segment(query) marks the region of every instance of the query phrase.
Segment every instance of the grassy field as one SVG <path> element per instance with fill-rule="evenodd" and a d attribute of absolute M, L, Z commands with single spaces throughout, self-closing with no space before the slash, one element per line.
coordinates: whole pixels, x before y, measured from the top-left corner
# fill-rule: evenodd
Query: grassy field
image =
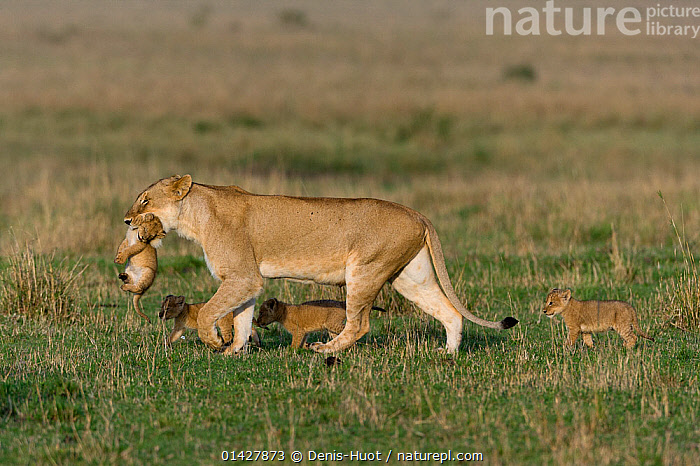
<path fill-rule="evenodd" d="M 307 452 L 393 452 L 481 453 L 486 464 L 697 464 L 700 459 L 700 336 L 700 285 L 695 264 L 700 227 L 700 50 L 692 39 L 648 37 L 489 37 L 484 34 L 484 9 L 490 2 L 409 2 L 167 2 L 5 2 L 0 5 L 0 161 L 5 177 L 0 190 L 0 464 L 215 464 L 225 451 L 260 450 L 300 451 Z M 375 303 L 390 312 L 372 314 L 372 331 L 342 355 L 342 365 L 327 368 L 322 355 L 288 348 L 291 337 L 278 328 L 262 331 L 263 347 L 233 359 L 211 353 L 192 333 L 171 348 L 163 344 L 172 322 L 147 324 L 129 306 L 130 297 L 120 291 L 113 256 L 125 232 L 122 216 L 143 187 L 172 173 L 190 173 L 198 183 L 235 184 L 257 193 L 376 197 L 405 204 L 429 216 L 440 235 L 454 288 L 475 315 L 494 320 L 513 314 L 521 324 L 501 333 L 467 323 L 459 355 L 452 359 L 434 351 L 444 344 L 444 328 L 387 287 Z M 624 299 L 637 307 L 642 327 L 656 339 L 627 352 L 616 333 L 595 335 L 596 348 L 564 350 L 565 325 L 542 316 L 543 299 L 552 287 L 569 287 L 579 299 Z M 194 244 L 170 235 L 159 252 L 159 276 L 141 302 L 152 317 L 166 294 L 184 294 L 190 302 L 206 301 L 218 287 Z M 275 297 L 288 302 L 343 297 L 343 289 L 267 280 L 262 298 Z"/>

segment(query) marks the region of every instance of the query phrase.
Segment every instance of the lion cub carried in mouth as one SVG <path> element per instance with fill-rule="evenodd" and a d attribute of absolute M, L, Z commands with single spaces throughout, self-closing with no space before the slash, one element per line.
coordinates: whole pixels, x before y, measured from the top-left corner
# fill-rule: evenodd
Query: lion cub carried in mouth
<path fill-rule="evenodd" d="M 309 301 L 299 305 L 287 304 L 273 298 L 267 300 L 261 305 L 258 318 L 252 322 L 259 327 L 264 327 L 274 322 L 279 322 L 292 336 L 291 347 L 302 348 L 309 332 L 327 330 L 332 339 L 342 332 L 345 326 L 346 313 L 345 302 L 330 300 Z M 383 309 L 376 307 L 371 307 L 375 310 L 384 311 Z"/>
<path fill-rule="evenodd" d="M 156 248 L 160 246 L 162 238 L 166 237 L 161 221 L 151 213 L 135 216 L 127 231 L 126 236 L 118 249 L 114 262 L 118 264 L 127 264 L 124 272 L 117 276 L 124 282 L 121 286 L 122 290 L 134 293 L 133 304 L 137 313 L 142 317 L 151 322 L 150 318 L 142 312 L 139 303 L 140 298 L 150 287 L 153 283 L 156 275 L 158 265 Z"/>
<path fill-rule="evenodd" d="M 186 329 L 198 330 L 197 320 L 200 310 L 207 302 L 189 304 L 185 302 L 185 296 L 178 296 L 168 295 L 162 302 L 159 318 L 166 320 L 175 319 L 175 324 L 169 336 L 169 342 L 174 343 L 180 338 Z M 233 314 L 229 313 L 217 320 L 217 325 L 225 344 L 229 344 L 233 338 Z M 252 329 L 251 339 L 257 346 L 261 346 L 259 337 L 255 329 Z"/>
<path fill-rule="evenodd" d="M 592 333 L 613 329 L 623 338 L 625 347 L 632 348 L 636 343 L 638 335 L 648 340 L 655 341 L 641 330 L 635 309 L 628 303 L 621 301 L 599 301 L 595 300 L 581 301 L 572 298 L 570 290 L 553 289 L 547 296 L 543 312 L 551 318 L 560 313 L 569 331 L 567 342 L 567 346 L 572 346 L 578 338 L 579 334 L 583 334 L 583 341 L 588 347 L 593 347 Z"/>

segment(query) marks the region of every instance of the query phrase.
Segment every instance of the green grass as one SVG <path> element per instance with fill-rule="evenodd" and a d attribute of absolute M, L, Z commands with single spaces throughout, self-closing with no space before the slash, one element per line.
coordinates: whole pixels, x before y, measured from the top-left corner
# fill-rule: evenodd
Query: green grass
<path fill-rule="evenodd" d="M 89 259 L 82 307 L 75 322 L 1 315 L 0 360 L 4 376 L 0 379 L 1 449 L 0 462 L 162 464 L 167 463 L 216 462 L 224 450 L 343 451 L 481 452 L 487 463 L 558 463 L 583 462 L 591 464 L 693 462 L 698 459 L 697 436 L 699 339 L 697 333 L 687 333 L 668 325 L 659 309 L 663 295 L 657 282 L 683 268 L 675 256 L 657 251 L 637 252 L 632 266 L 641 268 L 654 261 L 654 275 L 628 284 L 616 283 L 613 263 L 606 252 L 592 250 L 584 254 L 528 257 L 480 256 L 461 265 L 448 264 L 460 293 L 478 315 L 493 319 L 513 314 L 522 322 L 510 331 L 498 332 L 467 324 L 458 357 L 451 358 L 434 351 L 444 343 L 444 331 L 438 322 L 418 312 L 387 288 L 377 303 L 391 311 L 387 314 L 373 313 L 371 333 L 341 355 L 342 365 L 328 368 L 322 355 L 288 348 L 290 336 L 276 327 L 262 333 L 263 347 L 241 357 L 227 358 L 210 352 L 192 333 L 171 348 L 163 344 L 170 322 L 148 325 L 126 308 L 127 296 L 100 288 L 113 280 L 111 266 L 100 258 Z M 627 352 L 614 333 L 593 336 L 597 348 L 588 351 L 580 342 L 572 352 L 562 348 L 565 330 L 560 320 L 542 318 L 540 307 L 548 285 L 561 283 L 571 268 L 581 268 L 575 292 L 580 298 L 630 298 L 639 311 L 642 324 L 656 339 Z M 199 258 L 185 256 L 162 259 L 159 282 L 143 299 L 145 308 L 155 313 L 162 287 L 187 294 L 192 301 L 203 299 L 216 287 Z M 295 302 L 319 295 L 338 296 L 331 290 L 276 281 L 267 283 L 264 294 Z M 209 289 L 194 290 L 185 283 L 196 279 L 210 284 Z"/>

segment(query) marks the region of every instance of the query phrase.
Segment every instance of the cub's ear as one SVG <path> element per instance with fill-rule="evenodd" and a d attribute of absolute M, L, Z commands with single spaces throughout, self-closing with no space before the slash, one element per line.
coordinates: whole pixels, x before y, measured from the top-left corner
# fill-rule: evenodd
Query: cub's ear
<path fill-rule="evenodd" d="M 181 305 L 185 303 L 185 297 L 183 296 L 179 296 L 175 297 L 175 303 L 179 305 Z"/>
<path fill-rule="evenodd" d="M 189 193 L 192 183 L 192 179 L 189 174 L 183 176 L 175 175 L 171 177 L 168 181 L 168 189 L 171 196 L 174 200 L 181 200 Z"/>
<path fill-rule="evenodd" d="M 563 299 L 568 300 L 571 298 L 571 291 L 570 289 L 566 289 L 562 294 Z"/>
<path fill-rule="evenodd" d="M 147 214 L 143 214 L 143 221 L 147 222 L 151 222 L 155 219 L 155 215 L 152 213 L 145 213 Z"/>

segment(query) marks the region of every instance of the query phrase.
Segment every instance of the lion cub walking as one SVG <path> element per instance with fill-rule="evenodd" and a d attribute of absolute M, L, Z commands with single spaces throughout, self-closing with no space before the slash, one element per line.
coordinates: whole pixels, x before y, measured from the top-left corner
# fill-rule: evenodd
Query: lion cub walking
<path fill-rule="evenodd" d="M 568 347 L 573 345 L 582 332 L 584 344 L 593 348 L 592 333 L 613 329 L 623 338 L 625 347 L 632 348 L 636 343 L 638 335 L 648 340 L 655 341 L 641 330 L 635 309 L 628 303 L 621 301 L 599 301 L 595 300 L 581 301 L 572 298 L 570 290 L 553 289 L 547 296 L 543 312 L 550 318 L 558 314 L 562 316 L 569 331 L 567 342 Z"/>
<path fill-rule="evenodd" d="M 207 302 L 190 304 L 186 303 L 184 296 L 179 296 L 167 295 L 162 302 L 159 317 L 164 320 L 175 319 L 175 324 L 169 336 L 170 343 L 176 342 L 187 329 L 198 330 L 197 320 L 200 310 Z M 225 344 L 230 343 L 233 338 L 233 313 L 228 313 L 217 321 L 218 326 Z M 259 337 L 255 329 L 253 328 L 251 338 L 257 346 L 261 346 Z"/>
<path fill-rule="evenodd" d="M 298 305 L 286 304 L 273 298 L 266 301 L 261 305 L 258 318 L 252 322 L 261 328 L 274 322 L 279 322 L 292 336 L 291 346 L 301 348 L 304 344 L 307 334 L 314 331 L 327 330 L 332 339 L 344 330 L 346 315 L 345 302 L 330 300 L 309 301 Z M 383 309 L 373 306 L 372 309 L 383 311 Z"/>
<path fill-rule="evenodd" d="M 124 272 L 117 276 L 124 282 L 121 286 L 122 290 L 134 293 L 133 304 L 137 313 L 142 317 L 151 322 L 150 318 L 142 312 L 139 303 L 140 298 L 150 287 L 154 281 L 157 270 L 157 254 L 156 250 L 165 234 L 161 221 L 151 213 L 135 216 L 127 230 L 126 236 L 118 249 L 114 262 L 118 264 L 127 264 Z"/>

